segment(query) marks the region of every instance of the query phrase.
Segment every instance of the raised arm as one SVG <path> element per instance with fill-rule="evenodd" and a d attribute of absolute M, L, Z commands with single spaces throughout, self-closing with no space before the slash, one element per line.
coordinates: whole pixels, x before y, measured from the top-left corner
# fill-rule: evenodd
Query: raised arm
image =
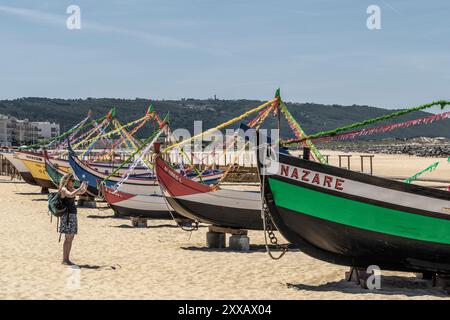
<path fill-rule="evenodd" d="M 85 193 L 87 188 L 85 183 L 82 183 L 80 187 L 79 188 L 72 191 L 66 190 L 68 189 L 64 187 L 61 191 L 63 197 L 67 197 L 72 198 L 76 196 L 77 195 L 83 194 Z"/>

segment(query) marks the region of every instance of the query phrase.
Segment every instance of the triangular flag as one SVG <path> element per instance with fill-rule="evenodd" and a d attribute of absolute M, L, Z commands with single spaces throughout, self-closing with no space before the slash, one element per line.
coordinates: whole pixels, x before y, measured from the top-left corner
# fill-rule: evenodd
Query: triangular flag
<path fill-rule="evenodd" d="M 154 112 L 154 109 L 152 104 L 151 103 L 147 110 L 146 115 L 148 115 Z"/>

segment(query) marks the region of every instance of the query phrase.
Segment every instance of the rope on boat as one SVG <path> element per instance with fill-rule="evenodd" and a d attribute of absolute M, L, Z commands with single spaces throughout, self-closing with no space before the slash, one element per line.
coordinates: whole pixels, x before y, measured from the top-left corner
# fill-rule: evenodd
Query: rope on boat
<path fill-rule="evenodd" d="M 198 231 L 199 221 L 195 220 L 191 228 L 187 228 L 183 226 L 178 222 L 174 216 L 167 200 L 165 196 L 163 194 L 163 198 L 166 205 L 168 211 L 172 218 L 180 229 L 187 232 Z"/>
<path fill-rule="evenodd" d="M 99 207 L 97 206 L 98 211 L 106 211 L 110 209 L 114 210 L 110 205 L 103 193 L 102 185 L 106 187 L 106 183 L 103 182 L 105 181 L 100 181 L 102 182 L 97 183 L 98 197 L 105 202 L 106 202 L 106 206 L 104 207 Z"/>

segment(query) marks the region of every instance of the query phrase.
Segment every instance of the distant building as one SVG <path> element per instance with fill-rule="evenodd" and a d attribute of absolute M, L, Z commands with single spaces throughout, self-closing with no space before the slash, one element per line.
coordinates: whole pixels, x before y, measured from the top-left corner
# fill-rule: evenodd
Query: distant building
<path fill-rule="evenodd" d="M 16 118 L 3 115 L 0 115 L 0 145 L 7 146 L 17 146 L 37 143 L 39 140 L 43 140 L 53 138 L 60 134 L 60 128 L 59 124 L 47 122 L 32 122 L 27 119 L 20 120 Z"/>
<path fill-rule="evenodd" d="M 56 137 L 60 135 L 60 125 L 55 123 L 45 122 L 32 122 L 32 125 L 37 128 L 37 135 L 38 139 L 47 139 Z"/>
<path fill-rule="evenodd" d="M 0 115 L 0 145 L 6 146 L 10 146 L 11 145 L 7 142 L 11 140 L 10 139 L 8 133 L 8 117 L 3 115 Z"/>

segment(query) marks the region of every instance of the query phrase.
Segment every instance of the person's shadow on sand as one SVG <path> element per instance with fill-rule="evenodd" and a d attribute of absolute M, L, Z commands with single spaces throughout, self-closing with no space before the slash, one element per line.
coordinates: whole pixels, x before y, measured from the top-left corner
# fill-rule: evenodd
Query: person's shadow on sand
<path fill-rule="evenodd" d="M 382 276 L 381 281 L 381 288 L 378 290 L 374 290 L 364 289 L 359 285 L 353 282 L 350 282 L 344 279 L 315 286 L 314 285 L 286 283 L 287 287 L 293 289 L 302 291 L 329 292 L 336 291 L 351 294 L 370 294 L 393 295 L 403 295 L 411 297 L 417 297 L 429 295 L 437 297 L 448 298 L 449 296 L 445 291 L 437 287 L 432 287 L 431 281 L 424 280 L 414 277 Z"/>
<path fill-rule="evenodd" d="M 114 266 L 103 266 L 84 264 L 76 264 L 70 267 L 82 269 L 99 270 L 116 270 L 121 269 L 121 267 L 120 265 Z"/>

